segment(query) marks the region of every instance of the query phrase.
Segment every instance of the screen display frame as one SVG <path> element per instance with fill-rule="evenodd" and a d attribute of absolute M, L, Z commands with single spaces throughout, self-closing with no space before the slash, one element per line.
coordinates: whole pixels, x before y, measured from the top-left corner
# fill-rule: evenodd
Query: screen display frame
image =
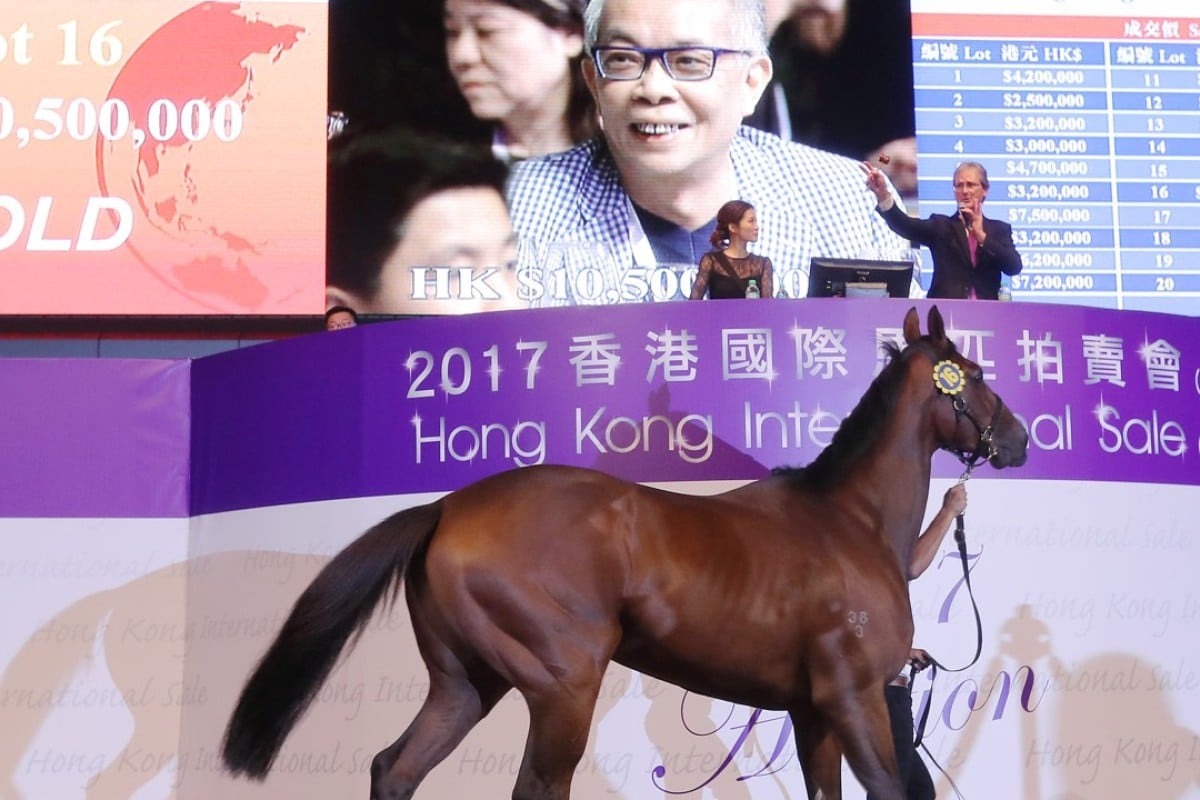
<path fill-rule="evenodd" d="M 810 262 L 807 298 L 847 297 L 847 285 L 862 284 L 883 284 L 886 288 L 886 296 L 896 298 L 909 298 L 915 264 L 908 261 L 813 257 Z"/>

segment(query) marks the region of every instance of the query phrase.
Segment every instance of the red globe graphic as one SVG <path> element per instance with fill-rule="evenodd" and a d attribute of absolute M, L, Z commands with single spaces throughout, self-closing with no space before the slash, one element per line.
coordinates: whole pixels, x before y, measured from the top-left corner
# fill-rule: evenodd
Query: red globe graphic
<path fill-rule="evenodd" d="M 243 4 L 209 2 L 196 5 L 163 24 L 134 51 L 113 82 L 107 97 L 122 100 L 129 109 L 130 135 L 120 140 L 97 139 L 97 177 L 103 194 L 125 200 L 134 211 L 134 227 L 127 246 L 131 259 L 185 297 L 196 313 L 281 313 L 294 310 L 298 296 L 319 297 L 323 276 L 324 162 L 324 42 L 286 19 L 287 10 L 303 4 L 256 4 L 261 13 L 248 13 Z M 314 76 L 320 84 L 314 96 Z"/>

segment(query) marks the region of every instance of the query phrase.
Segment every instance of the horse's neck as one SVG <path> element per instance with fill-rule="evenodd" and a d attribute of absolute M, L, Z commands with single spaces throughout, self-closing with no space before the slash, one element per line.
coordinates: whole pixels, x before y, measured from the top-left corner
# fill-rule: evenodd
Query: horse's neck
<path fill-rule="evenodd" d="M 837 493 L 847 507 L 867 516 L 896 553 L 901 569 L 907 573 L 909 558 L 918 536 L 928 500 L 931 472 L 931 462 L 934 449 L 931 440 L 926 442 L 915 424 L 911 426 L 893 426 L 880 442 L 872 457 L 863 459 L 852 468 Z"/>

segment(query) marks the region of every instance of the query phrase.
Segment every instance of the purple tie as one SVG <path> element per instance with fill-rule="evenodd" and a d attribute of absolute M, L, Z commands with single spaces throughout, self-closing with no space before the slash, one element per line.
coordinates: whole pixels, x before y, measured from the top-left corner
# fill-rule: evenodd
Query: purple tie
<path fill-rule="evenodd" d="M 978 243 L 976 239 L 968 234 L 969 253 L 973 268 L 977 263 L 977 257 Z M 976 299 L 977 296 L 973 287 L 973 286 L 969 289 L 968 299 Z"/>

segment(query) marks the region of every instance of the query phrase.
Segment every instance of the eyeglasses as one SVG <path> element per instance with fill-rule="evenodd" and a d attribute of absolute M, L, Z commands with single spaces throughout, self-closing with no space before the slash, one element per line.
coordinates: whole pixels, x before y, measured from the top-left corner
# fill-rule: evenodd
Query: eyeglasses
<path fill-rule="evenodd" d="M 957 190 L 960 189 L 970 189 L 979 188 L 983 185 L 979 182 L 963 181 L 953 183 L 953 188 Z"/>
<path fill-rule="evenodd" d="M 600 46 L 593 49 L 592 58 L 602 78 L 617 81 L 629 81 L 641 78 L 649 62 L 655 59 L 659 60 L 670 78 L 680 81 L 701 81 L 709 79 L 713 75 L 718 58 L 723 54 L 752 55 L 749 51 L 710 47 L 687 46 L 663 48 L 641 48 L 621 46 Z"/>

